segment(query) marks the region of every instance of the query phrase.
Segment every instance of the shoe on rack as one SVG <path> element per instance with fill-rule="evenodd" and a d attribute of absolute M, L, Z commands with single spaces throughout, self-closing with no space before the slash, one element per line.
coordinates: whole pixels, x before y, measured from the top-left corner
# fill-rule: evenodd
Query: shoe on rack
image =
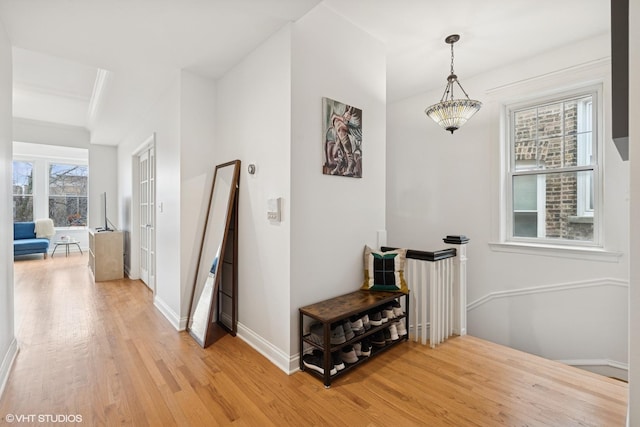
<path fill-rule="evenodd" d="M 392 303 L 392 308 L 394 313 L 396 317 L 399 317 L 404 315 L 404 312 L 400 304 L 397 300 L 394 300 Z"/>
<path fill-rule="evenodd" d="M 393 322 L 388 328 L 389 333 L 392 341 L 397 341 L 399 338 L 396 325 L 397 322 Z"/>
<path fill-rule="evenodd" d="M 361 342 L 358 342 L 353 344 L 353 347 L 357 357 L 362 355 L 361 350 L 362 346 Z"/>
<path fill-rule="evenodd" d="M 323 347 L 324 343 L 324 328 L 323 324 L 319 323 L 315 323 L 310 326 L 310 333 L 307 337 L 311 341 Z M 330 339 L 330 344 L 335 345 L 341 344 L 346 342 L 345 334 L 342 325 L 335 325 L 331 330 Z"/>
<path fill-rule="evenodd" d="M 354 346 L 349 345 L 342 347 L 341 353 L 341 357 L 344 362 L 351 364 L 358 362 L 358 358 L 353 347 Z"/>
<path fill-rule="evenodd" d="M 397 332 L 400 337 L 406 336 L 407 335 L 407 331 L 404 320 L 402 320 L 396 322 Z"/>
<path fill-rule="evenodd" d="M 386 323 L 390 320 L 389 319 L 387 316 L 387 312 L 384 310 L 382 310 L 380 314 L 381 314 L 381 320 L 382 324 Z"/>
<path fill-rule="evenodd" d="M 323 335 L 323 325 L 320 323 L 314 323 L 310 325 L 310 333 L 307 337 L 309 340 L 321 346 L 325 345 L 324 344 Z"/>
<path fill-rule="evenodd" d="M 377 331 L 372 335 L 371 340 L 371 344 L 376 347 L 384 347 L 386 343 L 385 338 L 385 337 L 382 331 Z"/>
<path fill-rule="evenodd" d="M 339 351 L 336 351 L 331 353 L 332 359 L 333 364 L 337 371 L 342 371 L 345 367 L 345 366 L 343 362 Z"/>
<path fill-rule="evenodd" d="M 358 335 L 362 335 L 365 331 L 363 322 L 361 318 L 357 316 L 354 316 L 350 318 L 350 325 L 352 330 L 356 336 Z"/>
<path fill-rule="evenodd" d="M 303 364 L 305 367 L 324 375 L 323 360 L 322 353 L 318 350 L 310 354 L 303 355 Z M 332 366 L 330 371 L 330 375 L 335 375 L 338 371 Z"/>
<path fill-rule="evenodd" d="M 362 340 L 361 345 L 361 355 L 364 357 L 369 357 L 371 354 L 371 341 L 368 339 L 370 338 L 366 338 Z"/>
<path fill-rule="evenodd" d="M 389 328 L 387 328 L 383 330 L 383 331 L 385 342 L 385 344 L 389 344 L 393 341 L 391 337 L 391 332 L 390 334 Z"/>
<path fill-rule="evenodd" d="M 342 325 L 340 324 L 336 324 L 331 330 L 331 336 L 330 343 L 333 345 L 341 344 L 346 342 L 345 332 Z"/>
<path fill-rule="evenodd" d="M 344 321 L 342 326 L 344 331 L 346 341 L 353 339 L 355 337 L 355 333 L 353 331 L 351 327 L 351 324 L 349 320 L 345 320 L 347 321 Z"/>
<path fill-rule="evenodd" d="M 367 331 L 371 328 L 371 325 L 370 320 L 368 314 L 365 313 L 361 318 L 362 322 L 363 322 L 364 330 Z"/>
<path fill-rule="evenodd" d="M 390 319 L 395 319 L 396 316 L 395 316 L 392 305 L 387 307 L 385 307 L 383 311 L 386 315 L 387 319 L 392 320 Z"/>
<path fill-rule="evenodd" d="M 369 314 L 370 324 L 373 326 L 378 326 L 382 325 L 382 320 L 381 313 L 377 311 L 375 312 L 373 312 Z"/>

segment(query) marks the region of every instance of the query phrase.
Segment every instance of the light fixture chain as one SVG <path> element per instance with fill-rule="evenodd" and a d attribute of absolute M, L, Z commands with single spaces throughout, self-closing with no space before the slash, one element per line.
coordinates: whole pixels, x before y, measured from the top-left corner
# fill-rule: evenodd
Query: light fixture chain
<path fill-rule="evenodd" d="M 450 74 L 454 75 L 454 43 L 451 43 L 451 63 Z"/>

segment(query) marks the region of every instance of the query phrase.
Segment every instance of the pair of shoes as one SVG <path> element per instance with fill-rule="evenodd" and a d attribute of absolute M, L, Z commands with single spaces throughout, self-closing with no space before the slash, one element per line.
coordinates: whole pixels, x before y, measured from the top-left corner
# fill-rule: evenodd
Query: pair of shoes
<path fill-rule="evenodd" d="M 354 338 L 355 334 L 351 326 L 351 322 L 349 320 L 345 320 L 342 325 L 343 331 L 344 329 L 345 342 Z"/>
<path fill-rule="evenodd" d="M 371 337 L 371 344 L 375 347 L 384 347 L 386 343 L 385 338 L 383 331 L 376 331 Z"/>
<path fill-rule="evenodd" d="M 352 316 L 350 319 L 350 325 L 353 332 L 356 336 L 361 335 L 365 332 L 364 322 L 363 321 L 361 317 L 356 316 Z"/>
<path fill-rule="evenodd" d="M 344 364 L 339 351 L 336 351 L 331 354 L 332 358 L 332 362 L 334 366 L 338 372 L 344 369 L 345 368 L 345 364 Z"/>
<path fill-rule="evenodd" d="M 353 344 L 353 348 L 355 352 L 356 356 L 358 356 L 358 357 L 362 355 L 362 350 L 361 352 L 362 347 L 362 343 L 360 342 L 358 342 Z"/>
<path fill-rule="evenodd" d="M 386 323 L 390 320 L 389 319 L 387 316 L 387 311 L 385 310 L 383 310 L 380 312 L 381 316 L 381 320 L 382 324 Z"/>
<path fill-rule="evenodd" d="M 399 335 L 397 329 L 397 323 L 399 322 L 394 322 L 386 329 L 388 330 L 391 341 L 396 341 L 399 339 Z"/>
<path fill-rule="evenodd" d="M 404 315 L 404 312 L 400 304 L 397 300 L 394 300 L 392 303 L 392 309 L 394 313 L 395 317 L 399 317 Z"/>
<path fill-rule="evenodd" d="M 361 341 L 361 356 L 365 357 L 369 357 L 371 354 L 371 341 L 368 339 L 370 338 L 366 338 Z"/>
<path fill-rule="evenodd" d="M 374 311 L 376 312 L 372 312 L 369 314 L 370 324 L 373 326 L 378 326 L 382 325 L 382 316 L 380 312 L 378 311 Z"/>
<path fill-rule="evenodd" d="M 365 331 L 368 331 L 371 327 L 371 325 L 369 317 L 367 313 L 366 313 L 362 316 L 361 320 L 362 320 Z"/>
<path fill-rule="evenodd" d="M 303 364 L 305 367 L 320 373 L 324 375 L 324 364 L 323 353 L 318 350 L 314 350 L 313 353 L 303 355 Z M 332 364 L 330 371 L 330 375 L 334 375 L 337 373 L 337 369 Z"/>
<path fill-rule="evenodd" d="M 321 346 L 325 345 L 324 344 L 324 328 L 323 324 L 319 323 L 315 323 L 310 326 L 310 334 L 307 336 L 309 340 Z M 340 324 L 332 325 L 332 327 L 330 334 L 330 344 L 335 345 L 345 343 L 347 340 L 343 326 Z"/>
<path fill-rule="evenodd" d="M 357 362 L 358 361 L 358 357 L 354 348 L 352 345 L 347 345 L 342 348 L 341 353 L 341 357 L 343 361 L 349 364 L 352 364 Z"/>
<path fill-rule="evenodd" d="M 366 338 L 361 341 L 353 344 L 353 348 L 357 357 L 367 357 L 371 355 L 371 343 L 369 339 L 370 338 Z"/>
<path fill-rule="evenodd" d="M 395 319 L 396 315 L 395 314 L 392 306 L 391 305 L 386 307 L 383 310 L 384 315 L 388 320 Z"/>
<path fill-rule="evenodd" d="M 396 326 L 398 335 L 402 337 L 407 335 L 407 330 L 404 321 L 396 321 Z"/>
<path fill-rule="evenodd" d="M 385 342 L 385 344 L 389 344 L 394 341 L 393 340 L 391 336 L 391 333 L 390 328 L 387 328 L 383 330 L 383 331 Z M 397 333 L 396 331 L 396 335 L 397 337 Z"/>

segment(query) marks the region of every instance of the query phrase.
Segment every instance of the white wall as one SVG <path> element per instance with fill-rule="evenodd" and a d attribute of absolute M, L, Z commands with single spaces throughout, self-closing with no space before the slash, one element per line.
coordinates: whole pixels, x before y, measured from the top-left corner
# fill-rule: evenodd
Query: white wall
<path fill-rule="evenodd" d="M 91 144 L 89 150 L 89 211 L 88 224 L 90 228 L 94 228 L 104 226 L 104 214 L 102 202 L 102 194 L 106 192 L 107 196 L 107 218 L 116 228 L 120 228 L 118 212 L 118 198 L 117 147 L 104 145 Z"/>
<path fill-rule="evenodd" d="M 0 258 L 0 396 L 2 395 L 12 364 L 18 349 L 14 333 L 13 252 L 12 244 L 13 238 L 13 224 L 12 209 L 9 203 L 0 204 Z M 0 181 L 0 200 L 8 201 L 12 199 L 11 193 L 12 149 L 12 62 L 11 47 L 3 25 L 0 20 Z"/>
<path fill-rule="evenodd" d="M 292 112 L 290 221 L 291 225 L 291 263 L 289 324 L 291 328 L 288 338 L 292 356 L 298 351 L 298 307 L 357 290 L 361 286 L 363 278 L 362 256 L 365 244 L 374 247 L 377 243 L 377 232 L 385 228 L 386 83 L 386 62 L 384 45 L 321 4 L 294 24 L 292 43 Z M 363 135 L 363 170 L 362 179 L 322 175 L 322 149 L 324 138 L 322 127 L 322 97 L 328 97 L 362 109 Z"/>
<path fill-rule="evenodd" d="M 640 121 L 632 119 L 640 117 L 640 100 L 634 95 L 640 93 L 640 4 L 636 1 L 630 1 L 629 63 L 630 94 L 629 101 L 629 117 L 632 118 L 629 122 L 631 178 L 631 190 L 630 194 L 631 206 L 631 218 L 637 219 L 631 223 L 630 237 L 631 241 L 631 258 L 637 260 L 640 255 L 640 225 L 637 220 L 640 216 Z M 631 280 L 629 306 L 629 339 L 630 343 L 629 374 L 629 426 L 640 426 L 640 265 L 637 261 L 630 264 Z"/>
<path fill-rule="evenodd" d="M 124 139 L 118 146 L 118 185 L 119 213 L 118 218 L 121 229 L 125 231 L 125 269 L 130 272 L 132 278 L 137 278 L 139 274 L 138 266 L 139 258 L 137 251 L 131 248 L 139 248 L 139 242 L 136 237 L 135 226 L 132 221 L 132 213 L 135 208 L 132 204 L 132 173 L 134 154 L 155 132 L 156 150 L 156 200 L 157 204 L 156 217 L 156 267 L 157 277 L 154 303 L 175 327 L 179 329 L 181 314 L 180 267 L 180 181 L 180 82 L 177 72 L 173 83 L 159 98 L 154 108 L 144 117 L 140 118 L 138 125 Z"/>
<path fill-rule="evenodd" d="M 87 129 L 80 127 L 66 125 L 19 118 L 13 118 L 14 131 L 13 135 L 14 141 L 63 146 L 81 148 L 89 148 L 90 144 L 90 134 Z"/>
<path fill-rule="evenodd" d="M 180 113 L 180 238 L 181 324 L 186 324 L 197 264 L 214 171 L 217 160 L 215 149 L 215 84 L 212 80 L 200 77 L 186 71 L 181 71 Z M 203 264 L 208 274 L 211 260 L 205 260 Z"/>
<path fill-rule="evenodd" d="M 239 230 L 239 335 L 287 372 L 297 367 L 298 337 L 298 307 L 358 289 L 362 279 L 362 252 L 365 244 L 376 245 L 377 231 L 384 228 L 385 134 L 385 58 L 383 45 L 341 18 L 325 6 L 320 5 L 301 19 L 281 30 L 218 81 L 216 116 L 216 158 L 219 163 L 239 158 L 243 163 L 240 183 Z M 322 99 L 324 95 L 363 109 L 364 135 L 364 171 L 361 179 L 322 175 Z M 273 224 L 266 219 L 267 199 L 282 197 L 282 222 Z M 257 164 L 257 173 L 252 177 L 245 171 L 249 163 Z M 348 39 L 350 49 L 334 49 Z"/>
<path fill-rule="evenodd" d="M 290 351 L 289 340 L 291 329 L 289 316 L 290 300 L 289 291 L 291 206 L 290 180 L 291 124 L 291 26 L 286 26 L 254 51 L 217 82 L 215 154 L 212 161 L 217 164 L 237 159 L 241 160 L 238 238 L 239 242 L 239 272 L 238 335 L 249 342 L 283 369 L 287 370 Z M 282 222 L 271 225 L 266 217 L 267 199 L 281 197 L 283 201 Z M 252 177 L 246 172 L 249 163 L 257 164 L 257 173 Z"/>
<path fill-rule="evenodd" d="M 603 261 L 577 256 L 566 258 L 557 254 L 535 255 L 495 251 L 488 244 L 499 240 L 500 105 L 520 97 L 604 78 L 605 125 L 610 117 L 609 37 L 604 35 L 474 78 L 464 78 L 464 70 L 456 70 L 471 97 L 485 101 L 482 110 L 453 135 L 441 129 L 423 113 L 425 107 L 440 99 L 442 88 L 388 105 L 387 184 L 387 224 L 389 245 L 434 251 L 445 246 L 441 239 L 448 234 L 465 234 L 472 239 L 468 247 L 468 330 L 471 334 L 533 353 L 576 363 L 612 364 L 624 368 L 627 361 L 626 297 L 628 282 L 628 164 L 621 161 L 610 138 L 610 130 L 605 126 L 605 151 L 604 228 L 606 250 L 623 253 L 620 257 L 608 257 Z M 586 62 L 591 64 L 565 73 L 561 71 Z"/>

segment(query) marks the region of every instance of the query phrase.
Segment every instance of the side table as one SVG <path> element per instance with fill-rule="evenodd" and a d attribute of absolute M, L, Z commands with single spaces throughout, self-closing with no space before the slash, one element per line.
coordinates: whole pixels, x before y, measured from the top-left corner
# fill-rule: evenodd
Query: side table
<path fill-rule="evenodd" d="M 54 242 L 55 246 L 51 254 L 52 259 L 54 255 L 58 246 L 65 246 L 65 256 L 68 257 L 69 253 L 69 246 L 72 245 L 76 245 L 80 252 L 83 254 L 78 241 L 74 239 L 69 239 L 71 240 L 59 240 Z"/>

